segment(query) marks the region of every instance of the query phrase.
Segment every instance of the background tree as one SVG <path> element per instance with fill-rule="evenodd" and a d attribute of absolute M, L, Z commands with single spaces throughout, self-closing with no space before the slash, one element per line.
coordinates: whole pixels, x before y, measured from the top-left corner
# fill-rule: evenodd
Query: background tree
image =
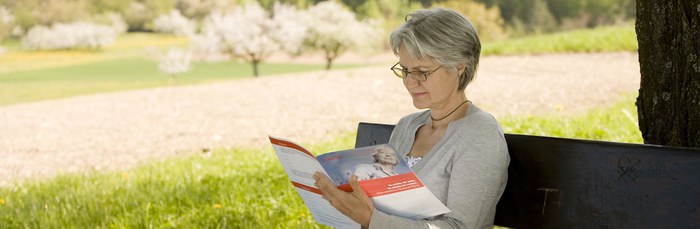
<path fill-rule="evenodd" d="M 641 74 L 641 83 L 636 104 L 638 109 L 639 125 L 645 143 L 652 144 L 675 146 L 700 147 L 700 1 L 637 0 L 637 10 L 636 29 L 639 46 L 639 58 Z"/>
<path fill-rule="evenodd" d="M 296 52 L 303 41 L 306 29 L 301 22 L 301 14 L 297 14 L 296 8 L 288 5 L 278 5 L 274 7 L 273 17 L 257 3 L 253 2 L 242 7 L 238 7 L 231 11 L 223 12 L 214 12 L 205 19 L 201 34 L 192 37 L 195 46 L 199 45 L 210 46 L 202 49 L 223 52 L 235 57 L 239 57 L 252 64 L 254 76 L 259 76 L 259 64 L 272 54 L 282 50 L 287 50 L 291 52 Z"/>
<path fill-rule="evenodd" d="M 330 1 L 325 1 L 308 8 L 307 12 L 310 18 L 307 25 L 309 29 L 306 37 L 305 44 L 306 48 L 312 50 L 320 50 L 324 53 L 326 60 L 326 69 L 330 69 L 332 65 L 333 60 L 343 53 L 353 48 L 365 48 L 375 46 L 379 46 L 378 43 L 381 37 L 379 26 L 368 22 L 358 21 L 353 13 L 337 3 Z"/>

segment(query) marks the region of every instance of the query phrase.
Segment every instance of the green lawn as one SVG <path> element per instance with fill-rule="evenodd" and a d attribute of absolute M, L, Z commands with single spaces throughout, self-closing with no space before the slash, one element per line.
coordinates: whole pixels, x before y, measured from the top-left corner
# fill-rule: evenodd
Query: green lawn
<path fill-rule="evenodd" d="M 249 63 L 228 61 L 222 62 L 201 62 L 193 63 L 192 70 L 175 78 L 160 72 L 155 61 L 139 58 L 117 59 L 30 71 L 18 71 L 0 75 L 0 105 L 59 98 L 71 96 L 134 89 L 192 84 L 252 77 L 252 67 Z M 263 64 L 259 67 L 262 77 L 274 74 L 324 70 L 325 64 Z M 353 67 L 353 65 L 336 65 L 335 69 Z"/>
<path fill-rule="evenodd" d="M 110 172 L 96 172 L 85 174 L 66 174 L 50 180 L 20 183 L 16 187 L 0 189 L 0 228 L 221 228 L 320 228 L 314 222 L 284 173 L 271 148 L 267 146 L 258 149 L 218 149 L 210 156 L 196 155 L 150 163 L 130 170 Z M 507 117 L 500 120 L 507 133 L 537 134 L 551 136 L 641 143 L 640 134 L 636 127 L 636 115 L 633 96 L 628 96 L 617 104 L 608 108 L 600 108 L 587 113 L 569 117 L 561 114 L 532 117 Z M 355 133 L 347 133 L 329 142 L 317 144 L 305 143 L 311 152 L 320 153 L 353 147 Z"/>

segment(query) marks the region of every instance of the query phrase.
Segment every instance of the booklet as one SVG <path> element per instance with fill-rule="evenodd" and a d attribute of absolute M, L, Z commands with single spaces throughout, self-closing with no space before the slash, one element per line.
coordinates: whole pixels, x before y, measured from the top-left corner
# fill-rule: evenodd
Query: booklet
<path fill-rule="evenodd" d="M 358 183 L 371 199 L 376 209 L 387 214 L 415 219 L 421 219 L 451 212 L 437 197 L 428 190 L 400 156 L 390 146 L 386 144 L 327 153 L 316 157 L 306 149 L 297 144 L 287 140 L 269 136 L 273 148 L 293 185 L 308 208 L 316 222 L 338 228 L 360 228 L 360 225 L 338 211 L 322 198 L 321 192 L 314 184 L 313 174 L 318 171 L 325 174 L 341 189 L 347 191 L 353 191 L 348 183 L 351 175 L 357 175 Z"/>

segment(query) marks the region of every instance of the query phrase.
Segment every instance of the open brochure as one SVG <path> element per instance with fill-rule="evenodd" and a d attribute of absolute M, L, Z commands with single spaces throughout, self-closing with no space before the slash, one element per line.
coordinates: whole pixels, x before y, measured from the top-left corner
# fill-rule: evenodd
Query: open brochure
<path fill-rule="evenodd" d="M 328 153 L 315 157 L 308 150 L 290 141 L 270 136 L 271 143 L 288 177 L 310 211 L 313 217 L 318 223 L 338 228 L 360 228 L 360 225 L 356 223 L 338 211 L 322 198 L 320 190 L 314 186 L 313 174 L 318 171 L 325 174 L 341 189 L 348 191 L 353 190 L 348 183 L 350 175 L 356 175 L 360 185 L 371 199 L 376 209 L 388 214 L 415 219 L 420 219 L 440 215 L 451 211 L 428 190 L 403 160 L 390 146 L 386 144 L 347 150 Z"/>

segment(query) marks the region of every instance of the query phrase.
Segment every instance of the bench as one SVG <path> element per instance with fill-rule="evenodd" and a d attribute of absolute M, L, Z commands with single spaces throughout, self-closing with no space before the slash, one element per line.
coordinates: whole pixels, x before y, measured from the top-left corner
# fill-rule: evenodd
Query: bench
<path fill-rule="evenodd" d="M 511 159 L 507 186 L 497 206 L 495 225 L 514 228 L 700 228 L 700 150 L 695 149 L 560 138 L 509 134 L 505 135 Z M 394 125 L 359 123 L 356 141 L 356 147 L 387 143 Z"/>

